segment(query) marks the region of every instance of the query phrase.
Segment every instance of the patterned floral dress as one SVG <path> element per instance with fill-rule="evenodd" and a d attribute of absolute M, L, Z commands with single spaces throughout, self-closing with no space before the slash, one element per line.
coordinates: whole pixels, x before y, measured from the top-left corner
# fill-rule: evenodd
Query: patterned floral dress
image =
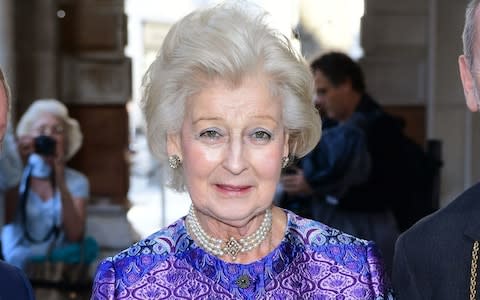
<path fill-rule="evenodd" d="M 113 257 L 106 258 L 98 267 L 95 279 L 92 299 L 261 299 L 333 299 L 337 300 L 356 299 L 393 299 L 380 256 L 374 243 L 358 239 L 318 222 L 302 218 L 287 210 L 288 224 L 284 239 L 270 254 L 255 262 L 243 264 L 225 262 L 206 252 L 195 243 L 188 234 L 185 227 L 185 218 L 180 219 L 168 227 L 137 243 Z"/>

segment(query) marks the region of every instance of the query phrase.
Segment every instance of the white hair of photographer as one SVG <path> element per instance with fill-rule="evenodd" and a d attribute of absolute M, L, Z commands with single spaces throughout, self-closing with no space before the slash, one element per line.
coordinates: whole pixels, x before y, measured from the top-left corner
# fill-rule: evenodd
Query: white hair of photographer
<path fill-rule="evenodd" d="M 62 119 L 66 127 L 65 134 L 67 141 L 67 147 L 65 155 L 66 160 L 68 160 L 76 154 L 82 145 L 83 137 L 78 122 L 69 116 L 67 107 L 61 102 L 55 99 L 39 99 L 34 101 L 22 116 L 17 126 L 16 134 L 19 136 L 25 135 L 30 133 L 34 121 L 39 118 L 42 114 L 47 113 L 51 114 Z"/>

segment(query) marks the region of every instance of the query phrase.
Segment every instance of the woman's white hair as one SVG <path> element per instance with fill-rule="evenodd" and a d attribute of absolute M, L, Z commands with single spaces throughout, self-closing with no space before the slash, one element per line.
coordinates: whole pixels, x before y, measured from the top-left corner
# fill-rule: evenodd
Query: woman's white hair
<path fill-rule="evenodd" d="M 240 5 L 232 2 L 201 10 L 194 11 L 173 25 L 164 40 L 158 55 L 144 76 L 142 106 L 145 116 L 149 145 L 154 155 L 161 161 L 168 160 L 166 142 L 168 133 L 178 133 L 182 126 L 186 101 L 213 81 L 219 79 L 234 87 L 239 86 L 246 77 L 262 74 L 268 79 L 272 95 L 282 100 L 284 125 L 289 134 L 290 155 L 300 157 L 312 150 L 318 142 L 321 134 L 321 122 L 317 111 L 313 105 L 313 80 L 309 67 L 302 57 L 294 50 L 289 40 L 283 35 L 266 25 L 264 13 L 253 14 L 243 1 Z M 170 186 L 179 191 L 185 190 L 182 167 L 170 171 Z"/>
<path fill-rule="evenodd" d="M 67 142 L 65 157 L 67 161 L 76 154 L 82 145 L 83 136 L 81 132 L 80 127 L 77 121 L 69 116 L 67 107 L 61 102 L 55 99 L 40 99 L 33 102 L 22 116 L 17 126 L 16 132 L 17 136 L 27 135 L 31 132 L 33 123 L 43 114 L 48 113 L 63 120 L 65 127 L 65 134 Z"/>

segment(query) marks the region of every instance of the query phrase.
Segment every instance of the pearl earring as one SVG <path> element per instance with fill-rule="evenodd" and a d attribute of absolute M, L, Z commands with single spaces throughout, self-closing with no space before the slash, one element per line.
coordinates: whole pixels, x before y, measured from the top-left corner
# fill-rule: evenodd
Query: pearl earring
<path fill-rule="evenodd" d="M 175 155 L 171 155 L 168 159 L 169 164 L 170 168 L 175 169 L 177 169 L 181 164 L 182 163 L 180 157 L 178 155 L 174 154 Z"/>

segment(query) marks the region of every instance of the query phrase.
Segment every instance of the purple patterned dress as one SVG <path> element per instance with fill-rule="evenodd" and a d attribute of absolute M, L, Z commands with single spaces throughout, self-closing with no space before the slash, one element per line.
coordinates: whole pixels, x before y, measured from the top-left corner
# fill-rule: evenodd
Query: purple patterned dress
<path fill-rule="evenodd" d="M 96 273 L 92 298 L 96 300 L 109 299 L 316 299 L 320 300 L 373 299 L 393 299 L 388 281 L 384 274 L 384 269 L 376 247 L 373 243 L 358 239 L 315 221 L 304 219 L 288 211 L 288 225 L 285 236 L 280 245 L 268 255 L 260 260 L 249 264 L 228 263 L 206 252 L 191 239 L 185 228 L 184 218 L 180 219 L 168 227 L 137 243 L 113 257 L 106 258 L 99 266 Z"/>

